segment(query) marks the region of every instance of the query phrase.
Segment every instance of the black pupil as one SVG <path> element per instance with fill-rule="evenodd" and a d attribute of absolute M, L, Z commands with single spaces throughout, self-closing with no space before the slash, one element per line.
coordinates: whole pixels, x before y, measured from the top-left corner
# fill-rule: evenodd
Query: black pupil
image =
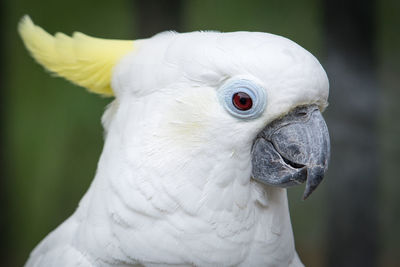
<path fill-rule="evenodd" d="M 247 98 L 243 97 L 240 97 L 239 101 L 242 105 L 246 105 L 247 101 Z"/>

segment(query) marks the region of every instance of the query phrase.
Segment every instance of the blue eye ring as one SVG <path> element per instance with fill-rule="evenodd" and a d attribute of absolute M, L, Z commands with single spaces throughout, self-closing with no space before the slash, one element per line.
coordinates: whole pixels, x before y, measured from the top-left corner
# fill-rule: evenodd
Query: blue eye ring
<path fill-rule="evenodd" d="M 218 96 L 219 100 L 226 110 L 233 116 L 237 118 L 244 119 L 254 119 L 260 116 L 264 112 L 267 102 L 267 96 L 265 90 L 260 86 L 250 80 L 242 79 L 237 80 L 229 81 L 222 86 L 218 90 Z M 236 107 L 233 102 L 233 98 L 236 93 L 241 93 L 241 92 L 245 93 L 251 98 L 252 102 L 252 107 L 247 110 L 241 110 Z"/>

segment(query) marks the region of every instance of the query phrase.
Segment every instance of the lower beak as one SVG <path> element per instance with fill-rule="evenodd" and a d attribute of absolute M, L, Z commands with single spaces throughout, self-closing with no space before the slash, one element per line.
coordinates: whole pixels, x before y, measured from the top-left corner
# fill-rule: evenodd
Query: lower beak
<path fill-rule="evenodd" d="M 315 190 L 322 180 L 327 170 L 330 153 L 330 143 L 328 129 L 320 111 L 316 105 L 295 108 L 288 115 L 271 123 L 259 133 L 253 145 L 252 154 L 252 175 L 255 180 L 271 186 L 288 187 L 306 182 L 306 187 L 302 198 L 305 199 Z"/>

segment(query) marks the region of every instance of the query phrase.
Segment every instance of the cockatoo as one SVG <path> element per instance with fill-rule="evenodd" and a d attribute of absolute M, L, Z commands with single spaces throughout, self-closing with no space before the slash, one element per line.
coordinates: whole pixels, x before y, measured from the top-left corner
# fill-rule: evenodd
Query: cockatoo
<path fill-rule="evenodd" d="M 328 78 L 323 68 L 315 57 L 294 42 L 276 35 L 257 32 L 194 32 L 186 33 L 164 32 L 147 39 L 132 41 L 108 40 L 90 37 L 81 33 L 74 33 L 72 37 L 59 33 L 52 36 L 34 24 L 26 15 L 19 24 L 19 33 L 34 59 L 48 70 L 98 94 L 115 97 L 101 118 L 105 129 L 105 142 L 94 180 L 73 215 L 47 236 L 32 252 L 25 266 L 303 266 L 296 252 L 289 213 L 286 187 L 306 183 L 304 198 L 308 197 L 321 181 L 327 169 L 330 150 L 328 130 L 321 113 L 326 108 L 329 89 Z"/>

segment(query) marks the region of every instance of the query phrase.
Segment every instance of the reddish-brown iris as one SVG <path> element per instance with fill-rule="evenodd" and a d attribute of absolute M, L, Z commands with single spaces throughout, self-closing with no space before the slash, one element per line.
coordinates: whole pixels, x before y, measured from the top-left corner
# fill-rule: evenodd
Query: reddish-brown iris
<path fill-rule="evenodd" d="M 252 106 L 253 103 L 251 98 L 247 93 L 243 92 L 238 92 L 234 94 L 232 98 L 232 102 L 237 109 L 244 111 L 249 110 Z"/>

